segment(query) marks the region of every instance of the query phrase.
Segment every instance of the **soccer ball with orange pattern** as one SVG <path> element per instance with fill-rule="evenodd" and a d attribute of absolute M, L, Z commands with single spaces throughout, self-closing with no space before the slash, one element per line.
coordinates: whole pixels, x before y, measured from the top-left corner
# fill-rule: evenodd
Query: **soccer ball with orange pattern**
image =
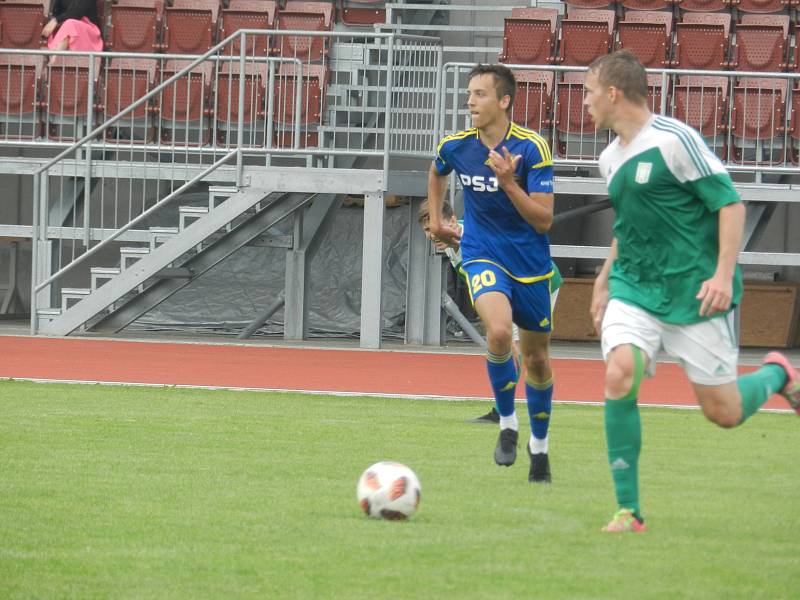
<path fill-rule="evenodd" d="M 361 509 L 370 517 L 391 520 L 405 520 L 411 517 L 419 505 L 421 494 L 421 486 L 415 473 L 408 467 L 399 463 L 386 461 L 374 464 L 366 469 L 359 479 L 357 487 L 357 496 Z"/>

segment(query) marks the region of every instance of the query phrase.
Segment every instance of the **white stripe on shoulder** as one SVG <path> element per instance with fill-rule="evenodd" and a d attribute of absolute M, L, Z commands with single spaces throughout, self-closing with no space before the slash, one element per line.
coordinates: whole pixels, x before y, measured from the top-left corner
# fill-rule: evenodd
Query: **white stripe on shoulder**
<path fill-rule="evenodd" d="M 672 118 L 658 116 L 653 122 L 652 127 L 654 131 L 658 132 L 659 144 L 668 167 L 679 181 L 693 181 L 714 174 L 727 172 L 718 157 L 710 150 L 700 134 L 687 124 Z"/>

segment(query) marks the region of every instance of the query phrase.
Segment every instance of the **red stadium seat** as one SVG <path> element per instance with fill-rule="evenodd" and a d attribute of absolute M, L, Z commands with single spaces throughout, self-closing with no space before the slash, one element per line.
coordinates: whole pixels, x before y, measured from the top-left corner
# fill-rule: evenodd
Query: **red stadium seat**
<path fill-rule="evenodd" d="M 213 63 L 202 63 L 164 89 L 158 96 L 157 106 L 160 120 L 161 138 L 176 145 L 200 145 L 208 143 L 210 137 L 209 128 L 211 111 L 210 95 L 213 72 Z M 164 82 L 189 64 L 189 60 L 167 60 L 162 67 L 160 81 Z"/>
<path fill-rule="evenodd" d="M 729 46 L 730 14 L 724 13 L 689 13 L 684 16 L 684 20 L 676 25 L 677 35 L 677 41 L 675 45 L 675 65 L 683 69 L 708 70 L 718 70 L 727 68 L 729 64 L 728 58 Z"/>
<path fill-rule="evenodd" d="M 150 92 L 156 86 L 158 60 L 152 59 L 111 58 L 104 76 L 103 102 L 106 118 L 111 118 Z M 154 140 L 155 120 L 152 102 L 145 102 L 118 121 L 116 125 L 106 131 L 106 138 L 111 141 L 133 141 L 150 142 Z"/>
<path fill-rule="evenodd" d="M 672 16 L 670 12 L 640 11 L 626 13 L 625 21 L 619 22 L 617 48 L 631 51 L 646 67 L 655 68 L 661 68 L 670 66 Z"/>
<path fill-rule="evenodd" d="M 674 87 L 672 104 L 674 117 L 686 123 L 698 131 L 704 138 L 709 147 L 713 150 L 723 159 L 726 155 L 726 120 L 728 113 L 728 80 L 724 77 L 714 77 L 690 76 Z"/>
<path fill-rule="evenodd" d="M 795 165 L 800 164 L 800 85 L 797 85 L 792 91 L 792 96 L 791 103 L 789 108 L 790 112 L 789 121 L 789 137 L 791 145 L 791 149 L 790 156 Z"/>
<path fill-rule="evenodd" d="M 749 71 L 772 72 L 782 71 L 788 67 L 787 56 L 789 43 L 788 36 L 790 20 L 788 15 L 743 15 L 741 23 L 737 25 L 736 34 L 736 44 L 732 47 L 733 53 L 732 64 L 740 71 Z"/>
<path fill-rule="evenodd" d="M 784 121 L 785 116 L 784 109 L 787 92 L 787 81 L 771 78 L 749 78 L 734 87 L 732 102 L 731 122 L 730 126 L 732 143 L 731 157 L 735 162 L 761 164 L 780 164 L 784 162 L 785 152 L 783 137 L 785 132 Z"/>
<path fill-rule="evenodd" d="M 547 71 L 515 70 L 514 72 L 517 84 L 517 88 L 511 115 L 512 121 L 537 132 L 549 141 L 552 127 L 552 105 L 555 74 Z"/>
<path fill-rule="evenodd" d="M 602 8 L 609 7 L 613 8 L 614 3 L 615 5 L 615 0 L 569 0 L 565 3 L 570 7 L 574 7 L 590 9 Z"/>
<path fill-rule="evenodd" d="M 108 49 L 117 52 L 135 52 L 148 53 L 157 52 L 161 47 L 162 24 L 163 18 L 163 0 L 119 0 L 111 6 L 111 22 L 109 26 L 106 45 Z"/>
<path fill-rule="evenodd" d="M 294 64 L 286 63 L 281 66 L 275 81 L 274 94 L 274 104 L 275 142 L 278 148 L 318 146 L 317 126 L 322 123 L 322 115 L 325 108 L 325 97 L 328 72 L 322 65 L 305 65 L 299 71 Z M 296 85 L 298 77 L 302 77 L 299 110 L 297 110 Z M 300 138 L 295 137 L 295 126 L 299 126 Z"/>
<path fill-rule="evenodd" d="M 230 0 L 228 7 L 222 10 L 222 14 L 220 30 L 220 41 L 241 29 L 256 29 L 265 30 L 274 29 L 277 4 L 274 0 Z M 246 46 L 245 51 L 248 56 L 266 56 L 269 52 L 270 39 L 267 35 L 246 36 Z M 230 50 L 225 52 L 238 56 L 240 52 L 240 38 L 237 38 L 230 46 Z"/>
<path fill-rule="evenodd" d="M 523 9 L 513 8 L 511 17 L 506 18 L 504 24 L 503 52 L 500 57 L 501 62 L 513 64 L 548 64 L 554 61 L 554 51 L 557 35 L 556 28 L 558 13 L 556 9 L 536 8 L 527 8 Z"/>
<path fill-rule="evenodd" d="M 0 47 L 4 48 L 33 49 L 39 49 L 42 45 L 41 31 L 45 24 L 45 17 L 49 12 L 49 3 L 41 0 L 14 0 L 12 1 L 0 2 Z"/>
<path fill-rule="evenodd" d="M 615 11 L 599 10 L 578 10 L 572 9 L 561 24 L 562 32 L 558 61 L 564 65 L 579 66 L 585 66 L 589 64 L 596 58 L 610 52 L 612 47 L 612 39 L 615 21 Z"/>
<path fill-rule="evenodd" d="M 92 66 L 87 56 L 59 56 L 53 58 L 48 65 L 46 86 L 43 101 L 47 111 L 47 135 L 52 139 L 63 141 L 72 141 L 78 139 L 87 133 L 86 128 L 90 128 L 95 124 L 86 122 L 89 116 L 89 101 L 94 102 L 102 72 L 100 58 L 95 58 Z M 91 80 L 94 91 L 90 97 L 89 93 Z M 90 75 L 90 64 L 93 71 Z"/>
<path fill-rule="evenodd" d="M 739 12 L 761 14 L 782 12 L 790 4 L 790 0 L 733 0 L 732 3 Z"/>
<path fill-rule="evenodd" d="M 349 26 L 372 26 L 380 23 L 384 23 L 386 19 L 385 0 L 340 0 L 339 9 L 340 18 L 342 23 Z"/>
<path fill-rule="evenodd" d="M 682 11 L 705 12 L 720 11 L 728 9 L 731 3 L 731 0 L 676 0 L 676 4 Z"/>
<path fill-rule="evenodd" d="M 247 146 L 264 146 L 266 130 L 266 88 L 268 77 L 268 66 L 264 63 L 246 63 L 243 84 L 239 62 L 224 63 L 217 77 L 214 93 L 216 104 L 217 142 L 222 145 L 237 145 L 237 137 L 239 117 L 239 99 L 240 87 L 243 85 L 243 104 L 242 121 L 244 125 L 244 138 L 238 141 L 238 145 Z"/>
<path fill-rule="evenodd" d="M 41 136 L 41 118 L 38 100 L 45 60 L 45 56 L 4 55 L 0 57 L 0 123 L 2 130 L 2 139 L 32 139 Z"/>
<path fill-rule="evenodd" d="M 648 88 L 648 94 L 647 103 L 651 112 L 659 114 L 665 114 L 662 110 L 662 99 L 666 89 L 667 98 L 666 107 L 669 107 L 669 78 L 666 79 L 666 84 L 660 74 L 647 74 Z"/>
<path fill-rule="evenodd" d="M 285 7 L 278 12 L 276 29 L 283 30 L 328 31 L 332 30 L 333 10 L 333 4 L 326 2 L 310 2 L 298 0 L 287 0 Z M 314 62 L 321 61 L 327 52 L 325 37 L 295 36 L 280 35 L 276 43 L 278 54 L 285 58 L 296 58 L 306 62 Z"/>
<path fill-rule="evenodd" d="M 202 54 L 216 43 L 218 22 L 219 0 L 172 0 L 165 10 L 164 17 L 164 27 L 162 48 L 168 53 L 175 54 Z"/>
<path fill-rule="evenodd" d="M 570 159 L 596 159 L 609 142 L 609 135 L 607 131 L 596 131 L 594 124 L 583 104 L 585 93 L 584 89 L 585 73 L 568 72 L 563 74 L 563 80 L 556 85 L 556 111 L 554 148 L 560 157 Z"/>
<path fill-rule="evenodd" d="M 633 11 L 641 10 L 646 11 L 658 11 L 667 8 L 671 8 L 674 3 L 673 0 L 622 0 L 620 3 L 625 9 Z"/>

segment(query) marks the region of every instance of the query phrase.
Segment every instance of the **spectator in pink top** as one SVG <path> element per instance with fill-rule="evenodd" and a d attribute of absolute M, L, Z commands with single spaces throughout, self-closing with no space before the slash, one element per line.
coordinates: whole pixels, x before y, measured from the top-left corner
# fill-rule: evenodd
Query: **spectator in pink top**
<path fill-rule="evenodd" d="M 50 15 L 50 19 L 42 31 L 42 37 L 47 39 L 47 47 L 52 50 L 103 51 L 103 41 L 98 21 L 96 4 L 95 0 L 52 0 Z"/>

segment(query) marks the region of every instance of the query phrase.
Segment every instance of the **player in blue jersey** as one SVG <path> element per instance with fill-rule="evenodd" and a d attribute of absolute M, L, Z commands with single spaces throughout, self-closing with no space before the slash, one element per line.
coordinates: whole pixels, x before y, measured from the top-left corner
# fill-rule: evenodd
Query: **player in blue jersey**
<path fill-rule="evenodd" d="M 459 242 L 449 246 L 431 234 L 430 227 L 429 201 L 425 200 L 421 205 L 418 214 L 418 220 L 426 235 L 434 244 L 437 250 L 444 253 L 447 257 L 457 275 L 467 282 L 466 272 L 461 269 L 462 261 L 462 255 Z M 442 206 L 442 218 L 445 223 L 456 231 L 459 236 L 463 235 L 463 222 L 457 219 L 449 202 L 444 202 Z M 550 290 L 551 310 L 555 310 L 556 303 L 560 288 L 563 283 L 563 279 L 557 266 L 553 261 L 552 266 L 554 274 L 550 281 Z M 499 424 L 500 417 L 495 405 L 491 410 L 486 414 L 471 420 L 472 423 Z M 517 367 L 520 371 L 519 334 L 519 328 L 512 323 L 512 348 L 513 354 L 517 359 Z"/>
<path fill-rule="evenodd" d="M 513 405 L 518 374 L 512 351 L 512 322 L 520 327 L 520 344 L 526 371 L 525 387 L 532 433 L 527 446 L 531 461 L 529 481 L 550 482 L 547 435 L 552 405 L 553 379 L 549 356 L 549 341 L 551 325 L 550 281 L 553 275 L 547 234 L 553 219 L 553 178 L 552 159 L 547 142 L 535 132 L 512 123 L 508 115 L 513 103 L 516 84 L 513 72 L 503 65 L 477 65 L 469 74 L 467 103 L 474 127 L 445 137 L 438 145 L 436 157 L 429 171 L 428 198 L 430 205 L 430 230 L 435 237 L 448 244 L 460 243 L 463 259 L 462 268 L 466 275 L 472 300 L 486 330 L 488 374 L 500 417 L 500 433 L 494 454 L 497 465 L 509 466 L 515 463 L 519 424 Z M 464 238 L 441 218 L 449 173 L 458 173 L 464 192 Z"/>

